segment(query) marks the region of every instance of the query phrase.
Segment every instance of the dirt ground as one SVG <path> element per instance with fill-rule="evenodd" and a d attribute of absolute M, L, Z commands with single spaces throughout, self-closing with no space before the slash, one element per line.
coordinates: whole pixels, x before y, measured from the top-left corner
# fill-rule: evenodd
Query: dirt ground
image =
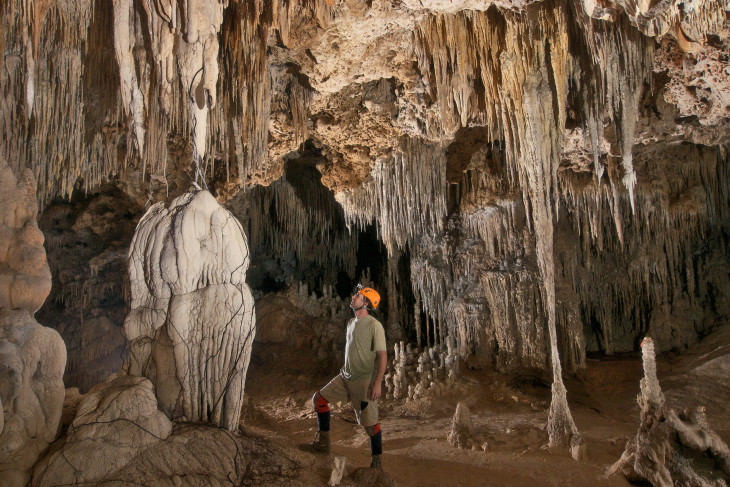
<path fill-rule="evenodd" d="M 636 400 L 643 371 L 639 353 L 589 360 L 585 369 L 566 379 L 568 398 L 575 422 L 587 445 L 588 459 L 580 462 L 573 460 L 567 450 L 549 447 L 545 428 L 550 397 L 550 386 L 532 375 L 499 373 L 489 370 L 463 370 L 457 383 L 439 395 L 428 396 L 416 401 L 381 400 L 381 423 L 383 434 L 383 468 L 399 486 L 621 486 L 630 484 L 621 476 L 605 477 L 606 468 L 619 459 L 628 439 L 636 434 L 640 419 Z M 242 419 L 244 430 L 263 435 L 289 449 L 312 440 L 316 430 L 316 421 L 310 402 L 312 394 L 336 374 L 339 364 L 322 365 L 308 357 L 307 351 L 295 351 L 281 345 L 255 345 L 247 382 L 248 403 Z M 658 375 L 670 407 L 706 406 L 710 426 L 727 442 L 730 437 L 730 420 L 726 405 L 729 399 L 730 329 L 711 335 L 698 346 L 679 354 L 669 354 L 658 357 Z M 369 465 L 369 445 L 367 436 L 357 424 L 350 407 L 333 407 L 332 427 L 332 455 L 313 457 L 304 482 L 327 485 L 335 456 L 346 456 L 348 473 Z M 461 450 L 450 446 L 446 438 L 458 402 L 464 402 L 469 408 L 480 448 Z M 712 373 L 696 373 L 711 367 Z"/>

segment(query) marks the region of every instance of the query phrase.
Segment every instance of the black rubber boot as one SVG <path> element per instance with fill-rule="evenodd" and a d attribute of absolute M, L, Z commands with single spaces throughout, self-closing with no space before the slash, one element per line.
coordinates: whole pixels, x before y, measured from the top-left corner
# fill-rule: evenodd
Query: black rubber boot
<path fill-rule="evenodd" d="M 381 455 L 377 454 L 379 455 L 372 455 L 371 460 L 370 468 L 372 469 L 376 469 L 381 471 L 383 470 L 382 468 Z"/>

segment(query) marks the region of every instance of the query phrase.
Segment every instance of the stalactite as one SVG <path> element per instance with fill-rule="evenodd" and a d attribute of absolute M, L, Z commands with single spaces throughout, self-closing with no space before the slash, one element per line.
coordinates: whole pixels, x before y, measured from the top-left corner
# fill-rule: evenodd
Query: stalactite
<path fill-rule="evenodd" d="M 424 143 L 415 139 L 404 139 L 391 159 L 377 161 L 371 173 L 371 179 L 362 187 L 337 193 L 336 198 L 343 208 L 348 225 L 356 224 L 362 230 L 367 224 L 376 222 L 380 236 L 391 256 L 396 248 L 404 250 L 408 242 L 426 235 L 435 235 L 443 229 L 443 219 L 446 214 L 446 200 L 445 162 L 442 150 L 431 144 Z"/>
<path fill-rule="evenodd" d="M 485 118 L 495 120 L 488 125 L 498 127 L 506 142 L 508 162 L 515 168 L 523 187 L 523 196 L 529 222 L 536 238 L 536 251 L 547 317 L 553 374 L 553 397 L 549 421 L 550 442 L 566 446 L 571 442 L 581 442 L 568 407 L 558 354 L 555 305 L 555 281 L 553 255 L 553 205 L 557 205 L 557 173 L 566 116 L 568 67 L 572 60 L 568 53 L 568 33 L 564 8 L 558 5 L 548 7 L 541 5 L 526 13 L 505 12 L 503 16 L 492 8 L 485 13 L 464 13 L 451 16 L 438 15 L 426 20 L 416 33 L 416 47 L 421 71 L 435 80 L 443 120 L 447 120 L 448 112 L 461 115 L 462 126 L 469 119 L 466 101 L 476 97 L 473 66 L 482 66 L 479 78 L 484 89 L 484 107 L 489 107 Z M 473 102 L 469 104 L 475 113 L 480 103 Z M 499 59 L 499 63 L 490 64 L 489 59 Z M 454 128 L 445 125 L 446 132 Z M 489 111 L 495 106 L 494 116 Z"/>
<path fill-rule="evenodd" d="M 629 193 L 632 215 L 635 210 L 634 191 L 636 180 L 632 152 L 640 98 L 645 84 L 651 84 L 651 70 L 653 62 L 653 42 L 631 27 L 626 17 L 622 16 L 615 22 L 598 22 L 586 20 L 573 26 L 580 32 L 574 38 L 583 37 L 582 42 L 576 42 L 581 57 L 580 70 L 584 74 L 582 86 L 586 88 L 586 98 L 582 101 L 594 156 L 594 164 L 597 180 L 601 179 L 603 168 L 600 163 L 599 141 L 606 135 L 614 142 L 612 153 L 621 160 L 621 174 L 617 171 L 609 172 L 612 182 L 619 178 Z M 604 119 L 614 125 L 612 135 L 604 132 Z M 617 228 L 621 232 L 621 218 L 616 214 L 615 221 Z"/>
<path fill-rule="evenodd" d="M 296 144 L 297 147 L 304 142 L 308 137 L 309 131 L 307 124 L 309 106 L 313 91 L 311 87 L 305 86 L 295 77 L 290 86 L 289 99 L 289 105 L 292 116 L 292 122 L 294 129 Z"/>
<path fill-rule="evenodd" d="M 287 180 L 286 175 L 280 180 L 276 181 L 267 187 L 256 187 L 243 197 L 249 200 L 247 214 L 251 247 L 254 256 L 265 255 L 283 257 L 293 253 L 304 268 L 310 263 L 329 271 L 327 278 L 330 282 L 336 282 L 338 270 L 344 270 L 351 278 L 355 277 L 358 243 L 357 235 L 346 230 L 344 224 L 344 215 L 329 191 L 323 187 L 307 186 L 306 191 L 296 191 Z"/>
<path fill-rule="evenodd" d="M 678 1 L 666 1 L 655 5 L 649 2 L 638 2 L 634 0 L 620 0 L 615 3 L 620 5 L 629 17 L 632 23 L 644 34 L 648 36 L 659 36 L 670 33 L 676 38 L 685 50 L 692 50 L 695 46 L 703 44 L 706 40 L 706 34 L 718 34 L 723 28 L 725 21 L 723 10 L 728 10 L 727 3 L 723 0 L 712 0 L 696 1 L 688 4 Z"/>
<path fill-rule="evenodd" d="M 387 282 L 386 286 L 388 299 L 388 310 L 387 321 L 388 339 L 392 341 L 403 339 L 405 330 L 412 330 L 415 326 L 413 320 L 413 312 L 407 304 L 407 294 L 410 290 L 409 279 L 403 274 L 400 265 L 403 260 L 403 253 L 397 251 L 394 255 L 389 257 L 387 263 Z"/>
<path fill-rule="evenodd" d="M 440 320 L 445 316 L 448 297 L 451 291 L 451 277 L 443 268 L 433 265 L 431 258 L 434 254 L 439 256 L 448 255 L 448 250 L 431 239 L 427 244 L 412 249 L 410 271 L 413 290 L 421 307 L 426 314 L 426 336 L 425 347 L 436 343 L 431 341 L 431 335 L 428 320 L 436 321 Z M 417 318 L 415 325 L 420 328 L 420 323 Z M 426 255 L 428 251 L 432 255 Z"/>
<path fill-rule="evenodd" d="M 236 0 L 231 6 L 224 22 L 221 55 L 222 63 L 221 88 L 222 98 L 218 109 L 214 111 L 211 132 L 221 146 L 217 152 L 228 167 L 235 168 L 234 179 L 244 184 L 249 176 L 266 172 L 268 167 L 267 154 L 267 145 L 270 110 L 270 83 L 266 52 L 271 23 L 265 11 L 275 8 L 276 1 L 243 2 Z"/>
<path fill-rule="evenodd" d="M 40 205 L 55 195 L 69 196 L 79 176 L 89 176 L 89 164 L 85 157 L 83 94 L 81 79 L 83 54 L 87 30 L 92 14 L 91 2 L 85 1 L 51 5 L 47 2 L 13 0 L 5 4 L 0 13 L 6 60 L 0 76 L 2 120 L 0 124 L 0 153 L 18 175 L 26 167 L 32 168 L 38 181 L 38 197 Z M 57 127 L 66 127 L 60 132 Z"/>
<path fill-rule="evenodd" d="M 271 13 L 281 11 L 277 0 L 250 3 L 238 1 L 172 2 L 168 0 L 133 2 L 129 0 L 65 2 L 14 0 L 5 3 L 0 11 L 1 41 L 6 57 L 5 68 L 0 75 L 2 120 L 0 150 L 17 174 L 24 167 L 33 167 L 38 178 L 40 204 L 58 196 L 69 197 L 79 179 L 86 190 L 130 169 L 142 172 L 143 180 L 166 180 L 169 160 L 196 160 L 199 168 L 198 178 L 213 179 L 218 161 L 226 164 L 226 179 L 244 184 L 249 177 L 266 173 L 270 90 L 266 51 L 271 26 L 285 21 Z M 284 10 L 309 13 L 325 25 L 332 17 L 331 8 L 318 2 L 290 2 Z M 306 93 L 296 93 L 294 109 L 306 106 Z M 306 111 L 298 110 L 299 127 Z M 109 57 L 110 47 L 117 52 Z"/>
<path fill-rule="evenodd" d="M 150 110 L 150 78 L 154 69 L 161 101 L 159 109 L 169 115 L 175 102 L 172 85 L 179 80 L 181 91 L 186 104 L 193 148 L 193 159 L 199 163 L 205 157 L 208 145 L 208 111 L 216 106 L 217 99 L 219 35 L 227 2 L 199 2 L 192 4 L 176 4 L 164 1 L 152 4 L 150 0 L 143 2 L 144 17 L 140 19 L 140 13 L 132 2 L 127 0 L 114 0 L 115 19 L 114 40 L 120 74 L 124 110 L 131 119 L 132 130 L 140 156 L 145 157 L 145 124 L 154 120 L 145 116 Z M 146 59 L 140 59 L 134 54 L 145 35 L 149 36 L 152 51 L 148 54 L 153 63 Z M 138 65 L 143 66 L 139 70 L 141 77 L 136 76 Z M 161 127 L 155 126 L 149 129 L 155 131 Z"/>
<path fill-rule="evenodd" d="M 714 286 L 714 279 L 710 279 L 715 253 L 726 244 L 718 226 L 728 218 L 728 161 L 720 151 L 687 145 L 677 147 L 661 158 L 672 161 L 674 175 L 662 174 L 664 166 L 654 162 L 644 163 L 650 179 L 656 181 L 636 195 L 636 215 L 624 228 L 623 242 L 619 240 L 613 220 L 613 206 L 620 206 L 628 213 L 630 204 L 626 193 L 617 197 L 609 184 L 589 185 L 578 191 L 568 182 L 561 185 L 567 221 L 579 240 L 580 251 L 558 254 L 557 273 L 567 279 L 579 299 L 583 320 L 591 326 L 590 347 L 606 353 L 632 351 L 639 336 L 649 331 L 660 339 L 663 350 L 693 342 L 706 331 L 709 324 L 706 315 L 713 312 L 703 300 L 709 286 Z M 623 268 L 622 259 L 638 260 L 639 264 L 628 265 L 625 272 L 616 275 L 611 269 Z M 702 235 L 702 245 L 695 239 Z M 693 326 L 685 326 L 687 321 L 693 322 Z"/>

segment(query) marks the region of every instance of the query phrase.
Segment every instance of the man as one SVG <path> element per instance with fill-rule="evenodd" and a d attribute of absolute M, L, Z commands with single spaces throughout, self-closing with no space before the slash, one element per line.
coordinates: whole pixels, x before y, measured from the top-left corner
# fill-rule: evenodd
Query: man
<path fill-rule="evenodd" d="M 385 335 L 382 324 L 369 314 L 380 304 L 380 296 L 375 290 L 358 286 L 358 292 L 352 297 L 350 306 L 356 316 L 347 323 L 346 335 L 345 362 L 338 375 L 323 388 L 315 393 L 312 399 L 318 422 L 318 434 L 308 449 L 320 453 L 328 453 L 330 449 L 330 412 L 329 403 L 333 403 L 349 401 L 352 405 L 358 422 L 369 435 L 372 459 L 370 467 L 381 469 L 382 438 L 378 417 L 378 401 L 382 393 L 382 382 L 387 363 L 387 355 Z"/>

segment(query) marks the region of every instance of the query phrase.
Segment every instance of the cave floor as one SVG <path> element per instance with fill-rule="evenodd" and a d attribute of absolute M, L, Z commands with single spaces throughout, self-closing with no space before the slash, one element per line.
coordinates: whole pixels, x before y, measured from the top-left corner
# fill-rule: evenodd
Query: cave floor
<path fill-rule="evenodd" d="M 643 371 L 639 354 L 589 360 L 585 369 L 566 379 L 568 398 L 575 422 L 587 445 L 587 460 L 575 462 L 567 450 L 547 447 L 548 437 L 545 427 L 550 399 L 550 387 L 531 375 L 507 374 L 486 370 L 464 370 L 455 385 L 413 401 L 381 400 L 384 470 L 401 486 L 481 485 L 542 486 L 610 486 L 631 485 L 621 476 L 605 477 L 605 470 L 620 457 L 629 438 L 635 435 L 640 420 L 636 400 Z M 242 429 L 272 437 L 286 449 L 311 441 L 316 431 L 316 420 L 310 404 L 311 395 L 337 372 L 337 367 L 324 366 L 307 357 L 308 352 L 289 349 L 282 345 L 264 345 L 256 344 L 245 391 L 249 399 L 242 418 Z M 730 330 L 723 330 L 719 335 L 680 355 L 669 354 L 658 358 L 659 380 L 672 387 L 665 390 L 668 407 L 705 405 L 710 426 L 727 442 L 730 437 L 730 420 L 725 410 L 728 397 L 719 397 L 711 386 L 705 395 L 696 391 L 697 379 L 690 374 L 692 368 L 713 358 L 722 357 L 721 367 L 726 367 L 730 353 Z M 346 473 L 369 465 L 369 446 L 367 436 L 357 425 L 350 407 L 332 408 L 332 455 L 312 457 L 312 466 L 307 473 L 308 481 L 321 480 L 321 485 L 327 485 L 335 456 L 347 457 Z M 446 438 L 458 402 L 464 402 L 471 412 L 476 444 L 473 449 L 458 449 L 450 446 Z"/>

